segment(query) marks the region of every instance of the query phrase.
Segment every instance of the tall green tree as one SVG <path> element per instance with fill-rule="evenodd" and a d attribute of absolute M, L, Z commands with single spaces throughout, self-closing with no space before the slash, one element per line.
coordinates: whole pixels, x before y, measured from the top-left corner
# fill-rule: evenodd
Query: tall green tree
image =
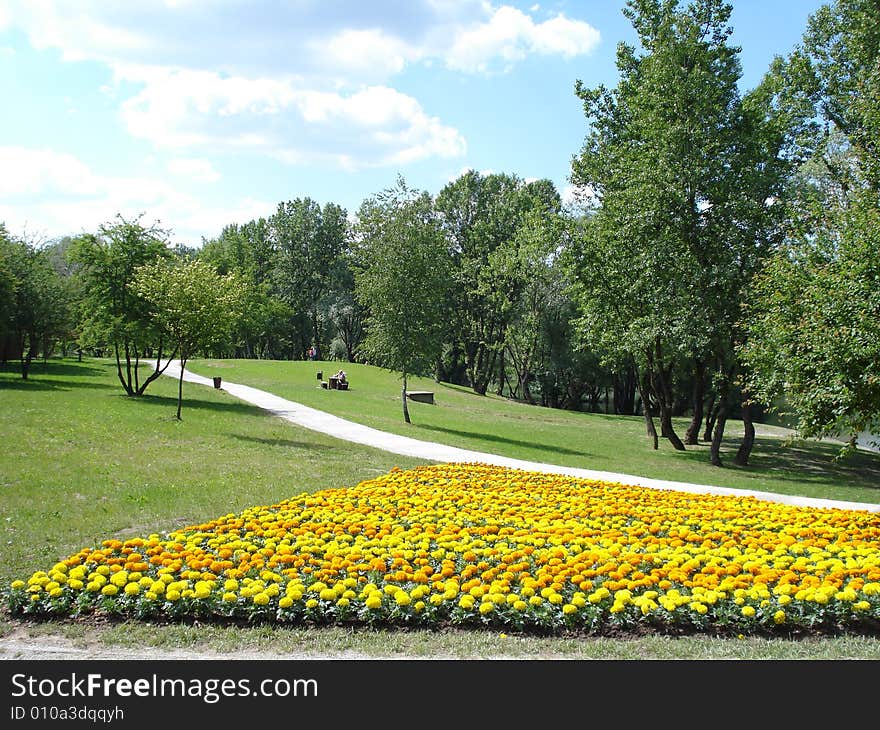
<path fill-rule="evenodd" d="M 655 449 L 659 440 L 653 420 L 654 408 L 659 415 L 660 432 L 678 451 L 686 448 L 671 422 L 684 383 L 694 383 L 693 418 L 686 440 L 694 444 L 699 430 L 705 387 L 714 366 L 717 386 L 729 391 L 736 372 L 731 360 L 736 337 L 732 330 L 749 276 L 767 249 L 773 226 L 767 215 L 781 177 L 758 174 L 778 157 L 778 139 L 765 136 L 761 116 L 751 111 L 739 92 L 739 48 L 729 44 L 731 5 L 721 0 L 697 0 L 686 5 L 676 0 L 629 0 L 624 11 L 638 34 L 640 49 L 621 43 L 618 48 L 619 83 L 616 88 L 575 86 L 591 126 L 583 147 L 572 163 L 572 182 L 593 192 L 595 203 L 580 243 L 571 256 L 583 335 L 608 361 L 633 363 L 648 434 Z M 711 461 L 720 465 L 718 450 L 727 410 L 716 424 Z"/>
<path fill-rule="evenodd" d="M 0 225 L 0 318 L 0 334 L 4 360 L 19 359 L 22 378 L 27 380 L 32 362 L 41 350 L 47 357 L 56 337 L 63 336 L 70 324 L 70 299 L 63 281 L 52 265 L 48 251 L 32 243 L 12 238 Z"/>
<path fill-rule="evenodd" d="M 358 211 L 356 230 L 356 249 L 355 292 L 358 300 L 368 311 L 363 349 L 373 363 L 401 372 L 403 417 L 406 423 L 411 423 L 407 400 L 407 378 L 411 375 L 426 375 L 433 368 L 442 346 L 446 325 L 445 306 L 451 282 L 450 256 L 429 194 L 408 188 L 403 178 L 398 178 L 397 184 L 365 200 Z"/>
<path fill-rule="evenodd" d="M 173 256 L 168 245 L 168 232 L 155 225 L 142 224 L 142 215 L 131 221 L 117 215 L 113 221 L 102 224 L 96 234 L 87 234 L 76 239 L 71 246 L 69 254 L 71 261 L 80 267 L 79 274 L 82 278 L 81 343 L 85 346 L 112 347 L 115 356 L 118 378 L 127 396 L 140 396 L 167 366 L 167 361 L 163 364 L 166 342 L 156 327 L 149 309 L 133 285 L 135 273 L 140 266 Z M 155 354 L 155 365 L 145 378 L 141 378 L 142 360 Z"/>
<path fill-rule="evenodd" d="M 809 20 L 802 42 L 788 58 L 776 60 L 775 73 L 787 82 L 773 103 L 799 108 L 800 142 L 811 155 L 794 180 L 793 212 L 787 223 L 787 242 L 755 279 L 756 299 L 744 324 L 750 336 L 741 349 L 741 358 L 750 365 L 746 381 L 758 399 L 793 417 L 802 436 L 846 436 L 848 442 L 841 454 L 853 451 L 860 431 L 880 432 L 880 325 L 880 268 L 880 239 L 877 234 L 880 217 L 880 5 L 874 0 L 837 0 L 820 8 Z"/>
<path fill-rule="evenodd" d="M 505 272 L 493 266 L 493 260 L 500 262 L 507 256 L 492 257 L 500 246 L 511 246 L 526 214 L 532 209 L 555 213 L 560 207 L 559 195 L 550 181 L 540 180 L 527 183 L 516 175 L 496 173 L 486 175 L 470 170 L 444 187 L 436 197 L 435 204 L 453 255 L 455 285 L 449 305 L 450 329 L 453 339 L 452 350 L 463 357 L 468 383 L 476 393 L 485 394 L 494 378 L 499 385 L 504 377 L 504 340 L 512 311 L 508 304 L 512 296 L 511 286 L 521 287 L 525 282 L 511 280 Z"/>
<path fill-rule="evenodd" d="M 181 364 L 176 418 L 181 421 L 183 373 L 189 359 L 198 352 L 203 352 L 229 341 L 243 312 L 247 289 L 245 280 L 235 272 L 220 276 L 208 263 L 195 259 L 183 261 L 160 260 L 138 267 L 133 282 L 133 288 L 148 305 L 152 317 L 165 338 L 172 342 Z"/>
<path fill-rule="evenodd" d="M 685 447 L 672 426 L 675 378 L 684 363 L 710 348 L 711 312 L 705 301 L 709 272 L 719 241 L 706 234 L 706 214 L 725 192 L 721 183 L 736 140 L 732 132 L 738 98 L 737 83 L 741 74 L 737 48 L 728 44 L 730 6 L 718 0 L 700 0 L 683 8 L 674 0 L 629 0 L 624 11 L 638 34 L 642 52 L 621 42 L 616 59 L 621 78 L 616 89 L 575 87 L 591 126 L 581 154 L 572 161 L 572 181 L 593 191 L 599 201 L 579 263 L 578 287 L 587 331 L 610 353 L 635 358 L 647 429 L 656 449 L 657 437 L 648 403 L 658 404 L 661 432 L 677 450 Z"/>
<path fill-rule="evenodd" d="M 326 300 L 339 276 L 339 268 L 344 265 L 343 253 L 348 241 L 348 223 L 345 209 L 333 203 L 326 203 L 323 207 L 310 198 L 300 198 L 279 204 L 275 214 L 269 219 L 270 232 L 277 251 L 276 266 L 274 270 L 274 291 L 304 319 L 301 332 L 299 357 L 303 357 L 310 344 L 315 344 L 320 359 L 328 344 L 324 335 L 325 311 L 330 305 Z"/>

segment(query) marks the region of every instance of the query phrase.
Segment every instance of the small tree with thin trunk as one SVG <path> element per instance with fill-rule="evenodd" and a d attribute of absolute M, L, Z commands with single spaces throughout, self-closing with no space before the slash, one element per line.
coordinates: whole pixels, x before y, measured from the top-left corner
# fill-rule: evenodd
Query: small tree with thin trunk
<path fill-rule="evenodd" d="M 246 284 L 236 272 L 221 276 L 208 264 L 197 259 L 183 262 L 158 261 L 141 267 L 135 275 L 134 288 L 149 304 L 156 322 L 176 348 L 181 364 L 178 392 L 177 419 L 181 421 L 183 375 L 188 359 L 196 353 L 227 342 L 242 315 L 246 294 Z"/>
<path fill-rule="evenodd" d="M 355 272 L 355 292 L 359 302 L 368 309 L 364 350 L 375 363 L 401 372 L 403 416 L 406 423 L 411 423 L 407 403 L 407 376 L 414 374 L 426 374 L 431 371 L 441 350 L 444 332 L 444 306 L 450 285 L 451 269 L 449 253 L 428 193 L 409 190 L 400 177 L 396 186 L 364 201 L 359 211 L 357 229 L 357 251 L 358 267 Z"/>

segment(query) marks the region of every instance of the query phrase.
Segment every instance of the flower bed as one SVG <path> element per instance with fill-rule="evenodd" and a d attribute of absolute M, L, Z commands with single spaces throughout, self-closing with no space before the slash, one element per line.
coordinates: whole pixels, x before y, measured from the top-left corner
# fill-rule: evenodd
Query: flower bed
<path fill-rule="evenodd" d="M 254 508 L 161 536 L 106 541 L 12 584 L 5 597 L 13 614 L 70 615 L 97 613 L 144 618 L 223 618 L 256 621 L 438 626 L 454 624 L 521 630 L 604 632 L 659 630 L 749 633 L 770 630 L 877 630 L 880 625 L 880 515 L 871 512 L 793 507 L 745 497 L 698 495 L 480 465 L 448 464 L 393 471 L 353 487 L 303 494 L 273 506 Z"/>

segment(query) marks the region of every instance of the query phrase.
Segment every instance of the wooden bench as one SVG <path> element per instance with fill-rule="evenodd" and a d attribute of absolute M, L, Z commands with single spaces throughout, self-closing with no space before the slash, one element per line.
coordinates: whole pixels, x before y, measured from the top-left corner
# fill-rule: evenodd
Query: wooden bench
<path fill-rule="evenodd" d="M 344 390 L 348 390 L 349 385 L 348 381 L 342 381 L 335 376 L 330 376 L 328 379 L 328 385 L 329 389 Z"/>
<path fill-rule="evenodd" d="M 431 391 L 407 391 L 407 397 L 414 401 L 434 404 L 434 393 Z"/>

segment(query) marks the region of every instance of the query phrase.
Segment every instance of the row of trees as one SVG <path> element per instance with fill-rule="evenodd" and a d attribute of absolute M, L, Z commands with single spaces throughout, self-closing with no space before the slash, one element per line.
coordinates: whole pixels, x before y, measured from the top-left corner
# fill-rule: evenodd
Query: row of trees
<path fill-rule="evenodd" d="M 551 181 L 467 172 L 435 194 L 408 188 L 405 181 L 366 199 L 352 217 L 339 205 L 301 198 L 281 203 L 270 217 L 229 225 L 198 249 L 172 249 L 160 228 L 118 218 L 92 234 L 38 248 L 14 241 L 4 231 L 0 273 L 4 357 L 17 351 L 25 373 L 36 352 L 61 337 L 114 352 L 125 392 L 140 396 L 169 357 L 203 354 L 280 359 L 302 358 L 313 345 L 321 359 L 346 359 L 382 365 L 402 372 L 406 421 L 406 378 L 417 373 L 546 406 L 642 414 L 652 447 L 664 437 L 677 450 L 707 440 L 716 466 L 728 417 L 741 416 L 746 433 L 734 461 L 747 464 L 754 439 L 754 410 L 784 403 L 804 436 L 850 435 L 875 428 L 880 410 L 880 256 L 877 146 L 880 117 L 878 9 L 875 0 L 838 0 L 812 16 L 802 42 L 788 58 L 776 58 L 758 87 L 741 93 L 739 49 L 729 43 L 731 6 L 721 0 L 629 0 L 624 11 L 638 34 L 638 46 L 618 46 L 616 88 L 575 86 L 589 124 L 584 146 L 572 160 L 572 180 L 585 195 L 578 210 L 565 210 Z M 689 428 L 678 434 L 672 417 L 690 414 Z M 27 313 L 25 299 L 54 311 Z"/>

